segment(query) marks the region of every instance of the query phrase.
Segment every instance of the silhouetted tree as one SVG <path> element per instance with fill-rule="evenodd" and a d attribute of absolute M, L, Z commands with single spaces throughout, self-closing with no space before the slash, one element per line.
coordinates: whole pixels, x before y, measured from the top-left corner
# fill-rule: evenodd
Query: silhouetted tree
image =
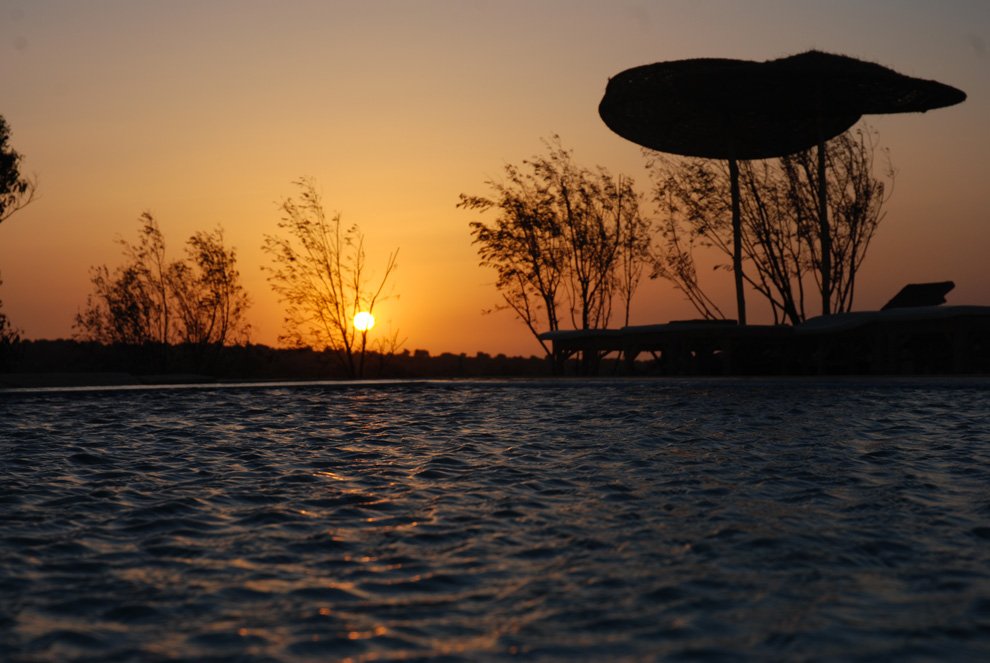
<path fill-rule="evenodd" d="M 36 180 L 22 177 L 19 168 L 21 155 L 11 148 L 8 143 L 10 134 L 9 126 L 4 117 L 0 114 L 0 222 L 4 221 L 17 211 L 31 202 L 36 191 Z"/>
<path fill-rule="evenodd" d="M 14 327 L 3 310 L 3 304 L 0 300 L 0 368 L 4 368 L 8 360 L 12 347 L 16 345 L 20 339 L 20 330 Z M 0 286 L 4 282 L 0 278 Z"/>
<path fill-rule="evenodd" d="M 88 295 L 85 308 L 75 316 L 74 334 L 77 338 L 109 344 L 142 345 L 148 343 L 161 342 L 155 332 L 158 316 L 151 296 L 142 277 L 140 270 L 131 265 L 118 267 L 112 272 L 104 265 L 91 269 L 91 277 L 94 293 Z"/>
<path fill-rule="evenodd" d="M 616 292 L 621 297 L 623 312 L 623 324 L 629 326 L 632 298 L 642 279 L 645 267 L 651 262 L 654 222 L 640 213 L 639 196 L 633 188 L 633 181 L 620 177 L 616 180 L 615 198 L 617 211 L 618 257 L 615 268 L 616 278 Z"/>
<path fill-rule="evenodd" d="M 547 154 L 524 161 L 522 166 L 506 165 L 504 180 L 486 182 L 495 194 L 489 197 L 460 195 L 459 207 L 482 212 L 497 209 L 500 215 L 491 223 L 471 222 L 470 227 L 483 266 L 494 268 L 497 275 L 496 286 L 505 303 L 498 307 L 512 309 L 550 356 L 551 348 L 538 337 L 542 331 L 560 329 L 562 308 L 575 329 L 605 328 L 612 317 L 613 297 L 618 295 L 624 308 L 624 320 L 628 323 L 631 300 L 649 258 L 651 223 L 640 214 L 639 197 L 630 178 L 614 178 L 601 166 L 592 171 L 574 164 L 571 151 L 564 149 L 556 135 L 545 143 Z"/>
<path fill-rule="evenodd" d="M 169 278 L 179 323 L 180 341 L 202 347 L 221 347 L 232 341 L 239 343 L 245 341 L 249 328 L 244 318 L 249 301 L 239 281 L 239 272 L 236 267 L 236 251 L 225 247 L 222 227 L 218 227 L 210 233 L 198 232 L 187 240 L 187 261 L 170 265 Z"/>
<path fill-rule="evenodd" d="M 284 235 L 266 235 L 263 250 L 271 257 L 272 265 L 266 268 L 271 286 L 285 306 L 284 331 L 279 340 L 295 347 L 308 346 L 332 352 L 347 375 L 353 378 L 362 377 L 366 336 L 354 328 L 354 315 L 362 310 L 372 313 L 397 265 L 397 250 L 389 254 L 382 278 L 369 286 L 363 235 L 357 225 L 343 226 L 339 212 L 328 218 L 313 179 L 299 179 L 293 183 L 299 188 L 298 198 L 287 197 L 280 206 L 283 215 L 278 225 Z"/>
<path fill-rule="evenodd" d="M 552 349 L 539 338 L 544 318 L 547 330 L 559 329 L 559 304 L 558 297 L 567 264 L 565 253 L 563 231 L 549 199 L 542 190 L 532 173 L 525 174 L 515 165 L 506 165 L 504 182 L 488 181 L 495 194 L 492 198 L 461 195 L 459 207 L 484 212 L 494 208 L 501 212 L 493 223 L 471 222 L 470 226 L 482 265 L 497 270 L 496 286 L 504 301 L 503 307 L 512 310 L 538 340 L 548 356 Z"/>
<path fill-rule="evenodd" d="M 169 344 L 184 343 L 200 347 L 221 346 L 233 340 L 243 340 L 248 328 L 244 315 L 249 301 L 239 281 L 235 250 L 224 247 L 222 228 L 209 233 L 198 232 L 187 241 L 187 261 L 171 261 L 167 258 L 164 236 L 152 214 L 145 212 L 141 217 L 137 244 L 119 238 L 126 262 L 112 270 L 105 265 L 93 268 L 91 274 L 93 291 L 87 298 L 86 307 L 76 315 L 74 326 L 77 338 L 111 344 L 143 345 L 154 344 L 166 349 Z"/>
<path fill-rule="evenodd" d="M 170 272 L 174 268 L 166 260 L 164 237 L 151 213 L 146 212 L 141 215 L 137 244 L 133 244 L 122 238 L 117 240 L 127 261 L 113 270 L 102 264 L 91 270 L 92 293 L 87 296 L 86 306 L 76 317 L 74 327 L 79 338 L 110 344 L 115 343 L 134 345 L 155 343 L 163 346 L 175 340 L 172 332 L 170 314 L 171 300 L 169 284 Z"/>
<path fill-rule="evenodd" d="M 776 160 L 739 162 L 744 268 L 743 279 L 770 303 L 775 322 L 799 323 L 807 318 L 805 299 L 809 291 L 822 297 L 817 155 L 811 149 Z M 713 248 L 731 261 L 733 254 L 728 172 L 723 164 L 701 159 L 680 159 L 651 155 L 649 166 L 654 180 L 654 198 L 662 219 L 663 246 L 656 258 L 653 275 L 668 279 L 684 293 L 700 314 L 709 319 L 726 317 L 698 280 L 694 259 L 696 248 Z M 831 238 L 829 299 L 833 313 L 851 310 L 854 301 L 855 279 L 883 213 L 883 205 L 889 196 L 888 185 L 894 174 L 885 150 L 881 174 L 874 176 L 876 150 L 870 130 L 858 129 L 839 136 L 828 142 L 826 170 Z M 731 270 L 731 263 L 722 263 L 716 269 Z"/>
<path fill-rule="evenodd" d="M 19 167 L 22 156 L 9 145 L 10 129 L 4 117 L 0 114 L 0 223 L 32 201 L 36 191 L 36 180 L 22 177 Z M 2 312 L 2 303 L 0 303 L 0 352 L 7 354 L 8 348 L 19 340 L 19 332 L 12 325 L 8 317 Z"/>

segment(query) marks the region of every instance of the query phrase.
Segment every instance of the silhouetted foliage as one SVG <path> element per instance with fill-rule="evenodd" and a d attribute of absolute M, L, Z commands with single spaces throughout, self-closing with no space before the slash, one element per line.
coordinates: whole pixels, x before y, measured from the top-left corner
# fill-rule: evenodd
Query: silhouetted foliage
<path fill-rule="evenodd" d="M 218 227 L 209 233 L 197 232 L 187 240 L 185 262 L 174 264 L 169 275 L 179 323 L 181 341 L 197 346 L 223 346 L 232 341 L 238 343 L 245 342 L 249 329 L 244 319 L 249 302 L 239 282 L 235 250 L 225 248 L 222 228 Z"/>
<path fill-rule="evenodd" d="M 810 150 L 773 160 L 739 162 L 744 268 L 744 280 L 770 303 L 775 322 L 799 323 L 807 318 L 805 299 L 809 292 L 822 296 L 819 194 L 816 153 Z M 693 254 L 697 248 L 713 248 L 731 260 L 733 253 L 728 171 L 724 164 L 700 159 L 677 159 L 651 154 L 649 166 L 654 180 L 654 198 L 662 218 L 663 246 L 655 261 L 654 274 L 670 280 L 706 319 L 726 317 L 698 280 Z M 880 220 L 894 173 L 884 149 L 880 175 L 874 175 L 876 151 L 872 131 L 860 129 L 840 135 L 827 143 L 826 179 L 831 249 L 829 296 L 832 313 L 852 310 L 857 275 Z M 730 270 L 731 264 L 719 264 L 716 268 Z"/>
<path fill-rule="evenodd" d="M 357 225 L 344 226 L 339 212 L 328 218 L 313 179 L 300 179 L 293 183 L 299 188 L 298 198 L 287 197 L 280 206 L 283 215 L 278 225 L 284 235 L 266 235 L 263 249 L 272 258 L 272 265 L 266 268 L 271 286 L 285 306 L 284 331 L 279 340 L 295 347 L 311 347 L 332 351 L 349 377 L 358 378 L 363 374 L 367 335 L 354 328 L 353 318 L 360 310 L 372 313 L 397 265 L 397 250 L 389 254 L 382 277 L 374 286 L 369 286 L 363 235 Z"/>
<path fill-rule="evenodd" d="M 36 180 L 22 177 L 19 167 L 22 156 L 9 145 L 10 129 L 4 117 L 0 114 L 0 223 L 32 201 L 36 191 Z M 19 339 L 19 330 L 14 328 L 8 317 L 2 310 L 2 302 L 0 302 L 0 364 L 9 353 L 10 349 Z"/>
<path fill-rule="evenodd" d="M 103 343 L 136 346 L 153 344 L 164 348 L 170 344 L 185 344 L 202 349 L 246 340 L 249 328 L 244 317 L 249 301 L 239 281 L 235 250 L 224 246 L 222 228 L 208 233 L 198 232 L 187 240 L 186 261 L 170 261 L 167 257 L 164 237 L 156 221 L 149 212 L 139 218 L 141 224 L 137 244 L 119 239 L 126 262 L 112 270 L 105 265 L 93 268 L 91 275 L 93 291 L 87 298 L 86 306 L 75 318 L 74 328 L 77 338 Z"/>
<path fill-rule="evenodd" d="M 486 182 L 493 191 L 491 197 L 461 195 L 458 207 L 481 212 L 497 209 L 499 215 L 492 223 L 470 222 L 470 226 L 482 265 L 496 269 L 496 286 L 505 303 L 497 308 L 510 308 L 540 343 L 547 355 L 553 354 L 551 348 L 538 337 L 541 332 L 561 328 L 561 309 L 575 329 L 605 328 L 612 317 L 614 296 L 620 297 L 624 321 L 628 322 L 632 298 L 649 258 L 651 223 L 640 214 L 639 199 L 631 179 L 623 176 L 614 177 L 602 166 L 592 170 L 574 164 L 571 151 L 562 147 L 559 137 L 545 142 L 548 154 L 523 161 L 522 166 L 506 165 L 504 180 Z"/>
<path fill-rule="evenodd" d="M 8 363 L 9 372 L 0 372 L 0 388 L 17 387 L 183 383 L 208 382 L 213 379 L 257 381 L 266 380 L 322 380 L 351 378 L 333 352 L 302 348 L 276 348 L 249 343 L 218 348 L 208 371 L 203 371 L 190 347 L 185 345 L 171 346 L 170 371 L 164 374 L 151 362 L 141 346 L 107 345 L 89 341 L 67 340 L 20 340 Z M 543 357 L 508 357 L 502 354 L 492 356 L 480 352 L 474 355 L 446 353 L 432 355 L 424 350 L 408 351 L 383 355 L 369 348 L 365 377 L 373 379 L 399 379 L 531 376 L 547 376 L 551 374 L 551 364 Z"/>
<path fill-rule="evenodd" d="M 32 201 L 36 191 L 36 180 L 22 177 L 19 169 L 21 155 L 9 146 L 10 129 L 4 117 L 0 114 L 0 223 Z"/>
<path fill-rule="evenodd" d="M 20 339 L 20 330 L 14 327 L 5 313 L 4 314 L 2 300 L 0 300 L 0 369 L 5 367 L 12 351 L 13 347 L 17 345 Z M 4 282 L 0 279 L 0 286 Z"/>

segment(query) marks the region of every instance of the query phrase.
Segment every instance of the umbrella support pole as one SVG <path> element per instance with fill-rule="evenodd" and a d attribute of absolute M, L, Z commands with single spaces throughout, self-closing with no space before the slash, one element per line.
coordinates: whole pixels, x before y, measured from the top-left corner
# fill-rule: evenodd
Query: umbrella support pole
<path fill-rule="evenodd" d="M 733 267 L 737 302 L 738 324 L 746 325 L 745 297 L 743 287 L 741 218 L 740 205 L 739 173 L 736 159 L 729 159 L 729 166 L 732 212 L 733 246 Z"/>
<path fill-rule="evenodd" d="M 828 214 L 826 168 L 826 151 L 825 142 L 821 141 L 817 147 L 818 173 L 818 196 L 821 250 L 821 266 L 822 316 L 831 314 L 830 300 L 831 290 L 831 241 Z"/>

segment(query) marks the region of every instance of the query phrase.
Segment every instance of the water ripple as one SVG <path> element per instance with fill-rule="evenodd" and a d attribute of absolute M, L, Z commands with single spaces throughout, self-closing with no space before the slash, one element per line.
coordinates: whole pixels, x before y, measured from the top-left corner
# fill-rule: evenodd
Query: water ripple
<path fill-rule="evenodd" d="M 549 382 L 492 382 L 0 393 L 0 660 L 57 660 L 488 660 L 519 655 L 540 659 L 940 659 L 973 660 L 990 658 L 990 384 L 985 381 L 604 380 Z"/>

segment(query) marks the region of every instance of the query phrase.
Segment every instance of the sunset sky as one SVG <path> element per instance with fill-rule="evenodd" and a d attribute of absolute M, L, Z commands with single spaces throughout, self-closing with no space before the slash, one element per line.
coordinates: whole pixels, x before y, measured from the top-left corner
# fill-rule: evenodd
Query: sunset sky
<path fill-rule="evenodd" d="M 39 200 L 0 225 L 0 295 L 5 311 L 28 338 L 69 338 L 73 316 L 87 298 L 90 266 L 120 262 L 115 237 L 134 238 L 142 211 L 154 213 L 176 259 L 188 235 L 220 225 L 237 251 L 242 280 L 252 299 L 252 341 L 274 344 L 281 328 L 281 308 L 261 272 L 263 234 L 275 232 L 280 199 L 295 193 L 291 182 L 303 175 L 317 180 L 328 208 L 364 229 L 371 269 L 381 271 L 390 250 L 400 249 L 394 294 L 378 308 L 376 334 L 398 330 L 410 350 L 538 354 L 539 347 L 509 312 L 482 314 L 498 302 L 491 272 L 479 267 L 467 224 L 478 216 L 456 207 L 459 193 L 487 194 L 485 181 L 542 149 L 541 139 L 558 133 L 579 163 L 633 176 L 643 191 L 647 186 L 641 150 L 609 131 L 596 114 L 608 77 L 637 64 L 696 57 L 771 59 L 814 48 L 878 62 L 906 74 L 943 81 L 967 92 L 965 104 L 928 113 L 867 118 L 898 169 L 893 195 L 859 280 L 856 309 L 878 308 L 908 281 L 955 280 L 949 303 L 990 305 L 990 5 L 986 0 L 692 0 L 302 1 L 0 0 L 0 112 L 12 127 L 11 145 L 24 155 L 22 170 L 40 180 Z M 646 324 L 696 315 L 680 294 L 663 281 L 643 284 L 634 305 L 633 323 Z M 730 274 L 708 274 L 726 311 L 734 310 Z M 754 294 L 751 319 L 761 321 Z"/>

